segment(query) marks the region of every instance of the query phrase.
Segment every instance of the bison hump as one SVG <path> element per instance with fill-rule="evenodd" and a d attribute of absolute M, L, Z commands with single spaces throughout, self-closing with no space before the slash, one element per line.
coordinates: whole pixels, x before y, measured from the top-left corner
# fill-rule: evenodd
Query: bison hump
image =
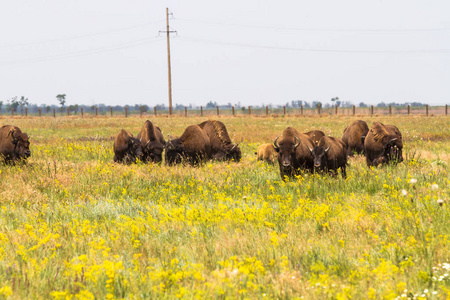
<path fill-rule="evenodd" d="M 370 131 L 371 131 L 374 137 L 374 140 L 377 141 L 381 140 L 385 137 L 389 135 L 389 134 L 382 123 L 378 122 L 374 122 L 371 127 Z"/>

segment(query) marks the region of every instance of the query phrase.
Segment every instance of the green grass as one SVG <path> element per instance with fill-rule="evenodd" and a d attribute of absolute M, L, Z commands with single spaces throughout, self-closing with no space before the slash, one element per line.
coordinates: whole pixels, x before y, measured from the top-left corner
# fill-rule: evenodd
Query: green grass
<path fill-rule="evenodd" d="M 324 116 L 320 117 L 222 117 L 233 141 L 239 142 L 244 156 L 240 163 L 207 162 L 199 167 L 136 164 L 128 166 L 113 164 L 112 138 L 124 127 L 136 135 L 146 119 L 134 118 L 1 118 L 0 123 L 18 126 L 30 135 L 32 156 L 26 165 L 0 165 L 0 297 L 15 299 L 32 298 L 178 298 L 346 298 L 367 299 L 394 298 L 402 295 L 441 299 L 450 297 L 449 261 L 449 198 L 450 131 L 450 119 L 445 117 L 382 117 L 364 118 L 370 125 L 373 120 L 396 125 L 403 133 L 405 161 L 397 166 L 368 168 L 363 157 L 350 158 L 347 179 L 309 175 L 282 182 L 278 167 L 257 161 L 254 153 L 260 144 L 270 142 L 289 125 L 303 132 L 319 128 L 329 135 L 341 137 L 344 128 L 357 118 Z M 179 136 L 188 125 L 199 123 L 207 118 L 159 117 L 149 119 L 162 129 L 164 135 Z M 441 207 L 437 199 L 445 200 Z M 413 177 L 418 183 L 409 183 Z"/>

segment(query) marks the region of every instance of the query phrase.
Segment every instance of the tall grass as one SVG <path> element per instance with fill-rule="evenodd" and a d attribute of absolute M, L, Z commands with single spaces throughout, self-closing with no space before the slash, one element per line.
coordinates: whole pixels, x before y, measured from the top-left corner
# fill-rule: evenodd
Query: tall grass
<path fill-rule="evenodd" d="M 363 157 L 350 158 L 347 178 L 309 175 L 282 181 L 277 167 L 257 161 L 254 154 L 259 144 L 272 141 L 288 125 L 304 132 L 319 128 L 329 135 L 340 137 L 344 129 L 355 117 L 287 118 L 234 117 L 222 118 L 233 141 L 239 142 L 244 156 L 240 163 L 207 162 L 199 167 L 136 164 L 128 166 L 113 164 L 112 138 L 122 127 L 136 134 L 146 119 L 134 118 L 89 118 L 85 119 L 63 118 L 0 119 L 0 123 L 18 126 L 30 135 L 32 156 L 26 165 L 0 165 L 0 297 L 16 299 L 29 298 L 202 298 L 393 298 L 405 296 L 442 299 L 450 296 L 449 261 L 449 193 L 450 133 L 450 119 L 443 117 L 383 117 L 365 118 L 369 124 L 374 120 L 397 125 L 403 134 L 406 160 L 397 166 L 368 168 Z M 159 118 L 150 118 L 167 135 L 180 136 L 186 126 L 199 123 L 207 118 Z"/>

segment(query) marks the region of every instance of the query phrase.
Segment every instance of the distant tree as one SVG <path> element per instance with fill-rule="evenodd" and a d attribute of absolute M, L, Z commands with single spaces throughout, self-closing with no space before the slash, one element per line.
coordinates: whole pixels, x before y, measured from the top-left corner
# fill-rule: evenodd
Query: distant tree
<path fill-rule="evenodd" d="M 48 113 L 51 111 L 51 106 L 47 106 L 49 105 L 45 106 L 45 110 L 47 114 Z"/>
<path fill-rule="evenodd" d="M 18 99 L 17 101 L 17 97 L 18 96 L 14 97 L 10 100 L 8 100 L 7 105 L 7 110 L 10 111 L 12 110 L 10 109 L 14 109 L 14 111 L 17 111 L 17 109 L 19 106 L 20 105 Z"/>
<path fill-rule="evenodd" d="M 0 101 L 0 113 L 2 108 L 3 102 L 4 101 Z"/>
<path fill-rule="evenodd" d="M 64 106 L 66 102 L 66 94 L 58 94 L 56 97 L 59 102 L 61 106 L 61 107 L 65 107 Z"/>
<path fill-rule="evenodd" d="M 75 113 L 76 115 L 79 109 L 79 105 L 77 104 L 73 105 L 69 105 L 69 111 L 71 111 Z"/>
<path fill-rule="evenodd" d="M 95 111 L 96 106 L 94 105 L 93 105 L 89 107 L 92 109 L 90 110 Z"/>
<path fill-rule="evenodd" d="M 361 107 L 367 107 L 367 104 L 363 103 L 365 102 L 360 102 L 358 106 Z"/>
<path fill-rule="evenodd" d="M 24 108 L 29 105 L 29 103 L 28 98 L 26 98 L 23 96 L 21 96 L 21 97 L 18 101 L 20 109 L 20 112 L 23 113 Z"/>
<path fill-rule="evenodd" d="M 217 104 L 217 102 L 214 102 L 210 101 L 206 104 L 206 108 L 216 108 Z"/>
<path fill-rule="evenodd" d="M 380 107 L 386 107 L 387 106 L 386 103 L 382 102 L 379 103 L 375 106 Z"/>
<path fill-rule="evenodd" d="M 147 112 L 149 109 L 150 108 L 146 105 L 142 105 L 141 104 L 140 109 L 142 109 L 142 112 Z"/>

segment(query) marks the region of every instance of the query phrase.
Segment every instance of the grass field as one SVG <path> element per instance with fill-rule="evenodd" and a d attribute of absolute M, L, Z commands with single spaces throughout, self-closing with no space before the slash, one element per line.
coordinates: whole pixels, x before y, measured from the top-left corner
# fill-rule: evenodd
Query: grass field
<path fill-rule="evenodd" d="M 396 125 L 403 133 L 405 162 L 393 167 L 368 168 L 363 157 L 350 158 L 347 179 L 311 175 L 281 182 L 278 167 L 257 161 L 254 152 L 261 143 L 271 142 L 289 125 L 303 132 L 313 129 L 323 130 L 327 135 L 341 137 L 345 127 L 358 117 L 322 117 L 275 117 L 222 117 L 232 140 L 240 143 L 244 158 L 238 163 L 208 162 L 199 167 L 140 164 L 126 166 L 113 164 L 113 137 L 123 128 L 137 134 L 145 120 L 138 118 L 0 118 L 0 125 L 16 125 L 30 136 L 32 156 L 25 165 L 0 165 L 0 298 L 75 299 L 193 298 L 220 299 L 238 298 L 261 299 L 285 298 L 326 299 L 390 299 L 394 298 L 441 299 L 450 298 L 450 176 L 450 117 L 386 116 L 360 117 L 370 124 L 374 121 Z M 162 129 L 164 136 L 180 136 L 186 126 L 204 121 L 208 117 L 158 117 L 149 119 Z"/>

